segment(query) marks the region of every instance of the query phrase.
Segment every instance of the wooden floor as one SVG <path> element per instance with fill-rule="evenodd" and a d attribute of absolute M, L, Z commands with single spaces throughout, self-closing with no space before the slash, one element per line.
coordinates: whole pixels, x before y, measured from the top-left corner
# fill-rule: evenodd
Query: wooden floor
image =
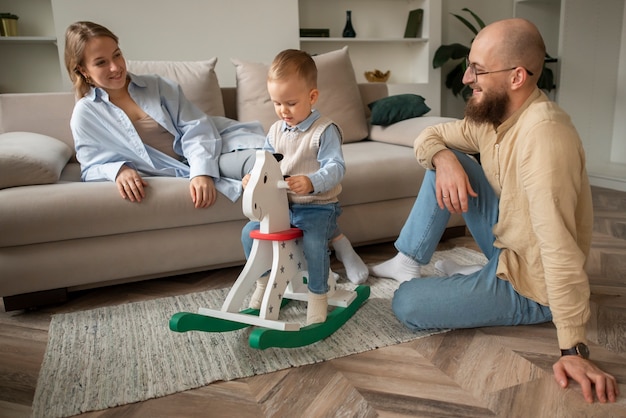
<path fill-rule="evenodd" d="M 560 389 L 554 381 L 551 369 L 559 354 L 553 324 L 460 330 L 322 363 L 229 382 L 219 382 L 206 387 L 162 398 L 82 415 L 91 417 L 444 417 L 626 417 L 626 193 L 594 188 L 595 230 L 593 248 L 588 268 L 592 287 L 594 319 L 590 328 L 592 359 L 619 379 L 622 395 L 616 404 L 585 404 L 576 383 L 566 390 Z M 37 311 L 0 313 L 0 417 L 28 417 L 47 340 L 47 332 L 51 314 L 149 299 L 227 286 L 232 283 L 241 268 L 232 268 L 82 292 L 73 296 L 71 302 Z M 378 263 L 395 254 L 392 243 L 357 248 L 366 263 Z M 476 248 L 471 237 L 461 237 L 440 244 L 441 249 L 456 245 Z M 333 267 L 340 272 L 340 265 L 334 262 Z"/>

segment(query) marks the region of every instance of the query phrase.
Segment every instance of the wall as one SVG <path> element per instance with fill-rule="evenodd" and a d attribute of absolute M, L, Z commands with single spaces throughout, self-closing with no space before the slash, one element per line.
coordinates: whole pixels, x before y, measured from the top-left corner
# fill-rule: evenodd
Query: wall
<path fill-rule="evenodd" d="M 235 69 L 230 61 L 231 57 L 255 61 L 270 62 L 278 51 L 287 48 L 298 48 L 299 37 L 297 2 L 292 0 L 231 0 L 227 2 L 216 0 L 180 0 L 163 7 L 163 3 L 150 0 L 51 0 L 60 59 L 63 63 L 64 33 L 67 26 L 76 20 L 91 20 L 110 28 L 120 39 L 120 45 L 126 58 L 136 60 L 203 60 L 218 56 L 216 71 L 221 86 L 235 86 Z M 281 16 L 293 16 L 293 19 L 281 19 Z M 69 88 L 69 79 L 64 81 Z"/>
<path fill-rule="evenodd" d="M 611 162 L 616 163 L 626 164 L 626 118 L 623 116 L 626 115 L 626 23 L 622 27 L 620 58 L 618 70 L 618 77 L 615 106 L 614 118 L 613 137 L 611 150 L 610 154 Z M 625 7 L 622 22 L 626 22 L 626 5 Z"/>
<path fill-rule="evenodd" d="M 582 139 L 587 158 L 587 170 L 592 184 L 602 186 L 626 190 L 626 164 L 613 164 L 611 155 L 614 139 L 613 129 L 618 121 L 624 119 L 623 114 L 616 113 L 616 105 L 618 98 L 623 98 L 625 93 L 622 88 L 618 97 L 618 67 L 620 63 L 620 53 L 624 47 L 621 43 L 621 35 L 623 31 L 624 0 L 603 0 L 601 8 L 594 3 L 583 0 L 564 0 L 565 6 L 561 18 L 562 31 L 561 40 L 561 76 L 558 98 L 559 103 L 570 115 Z M 623 137 L 625 131 L 620 131 L 618 136 Z"/>

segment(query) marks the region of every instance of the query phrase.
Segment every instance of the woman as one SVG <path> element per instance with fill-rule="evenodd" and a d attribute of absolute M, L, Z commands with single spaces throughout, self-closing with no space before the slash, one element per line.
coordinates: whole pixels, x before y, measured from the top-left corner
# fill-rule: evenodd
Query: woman
<path fill-rule="evenodd" d="M 207 208 L 215 202 L 218 190 L 234 201 L 241 195 L 241 178 L 250 171 L 254 163 L 255 148 L 262 148 L 265 137 L 262 126 L 256 123 L 242 123 L 222 117 L 208 117 L 186 98 L 177 84 L 156 75 L 136 75 L 127 72 L 125 59 L 118 45 L 118 37 L 105 27 L 92 22 L 77 22 L 67 27 L 65 43 L 65 63 L 78 99 L 71 118 L 71 128 L 74 138 L 77 158 L 81 165 L 82 181 L 114 181 L 122 197 L 132 202 L 140 202 L 145 197 L 148 184 L 142 176 L 173 176 L 190 178 L 190 196 L 196 208 Z"/>

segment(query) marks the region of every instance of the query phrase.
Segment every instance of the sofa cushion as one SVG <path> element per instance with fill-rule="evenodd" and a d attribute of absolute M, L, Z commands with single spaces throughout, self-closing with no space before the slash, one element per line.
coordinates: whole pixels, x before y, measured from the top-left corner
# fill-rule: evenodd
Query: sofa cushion
<path fill-rule="evenodd" d="M 426 104 L 425 100 L 422 96 L 414 94 L 399 94 L 380 99 L 371 103 L 368 105 L 371 110 L 371 118 L 370 123 L 373 125 L 379 125 L 386 126 L 411 118 L 419 117 L 431 110 Z"/>
<path fill-rule="evenodd" d="M 72 149 L 62 141 L 45 135 L 27 132 L 11 132 L 0 135 L 0 189 L 17 186 L 56 183 L 62 171 L 72 154 Z"/>
<path fill-rule="evenodd" d="M 416 196 L 425 171 L 417 162 L 412 148 L 367 140 L 346 144 L 342 147 L 346 166 L 346 173 L 342 181 L 342 192 L 339 196 L 339 201 L 343 207 L 353 205 L 399 199 Z"/>
<path fill-rule="evenodd" d="M 205 61 L 147 61 L 127 60 L 127 68 L 129 72 L 137 74 L 156 74 L 174 81 L 180 85 L 186 97 L 203 111 L 209 115 L 216 116 L 225 116 L 225 112 L 222 95 L 215 69 L 217 58 L 215 57 Z"/>
<path fill-rule="evenodd" d="M 418 135 L 426 128 L 433 125 L 458 120 L 454 118 L 434 116 L 424 116 L 404 120 L 388 126 L 372 125 L 371 124 L 369 138 L 374 141 L 406 146 L 407 147 L 413 147 L 413 144 Z"/>
<path fill-rule="evenodd" d="M 367 137 L 368 127 L 363 103 L 350 58 L 346 46 L 342 49 L 322 54 L 313 57 L 318 69 L 318 81 L 319 99 L 315 107 L 324 115 L 330 118 L 341 127 L 344 135 L 343 140 L 347 143 L 361 140 Z M 237 59 L 231 59 L 236 68 L 237 96 L 237 108 L 238 120 L 246 121 L 259 120 L 267 131 L 272 124 L 278 119 L 267 91 L 267 73 L 270 66 L 262 63 L 248 62 Z"/>

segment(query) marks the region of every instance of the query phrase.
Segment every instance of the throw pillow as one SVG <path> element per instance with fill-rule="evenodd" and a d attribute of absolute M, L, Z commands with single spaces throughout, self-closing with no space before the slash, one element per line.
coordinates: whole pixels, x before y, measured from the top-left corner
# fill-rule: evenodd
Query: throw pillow
<path fill-rule="evenodd" d="M 425 99 L 422 96 L 414 94 L 400 94 L 387 97 L 376 101 L 368 105 L 371 111 L 371 117 L 370 124 L 377 125 L 387 126 L 400 121 L 407 119 L 421 116 L 431 110 L 425 103 Z"/>
<path fill-rule="evenodd" d="M 448 117 L 429 116 L 407 119 L 388 126 L 372 125 L 370 131 L 369 138 L 374 141 L 406 146 L 413 147 L 414 141 L 424 129 L 430 126 L 442 123 L 457 121 L 458 119 Z"/>
<path fill-rule="evenodd" d="M 347 47 L 312 57 L 318 69 L 318 81 L 319 99 L 315 107 L 321 114 L 330 118 L 342 129 L 344 143 L 359 141 L 367 137 L 368 127 L 361 95 Z M 236 59 L 231 59 L 236 68 L 237 98 L 237 113 L 240 121 L 250 121 L 257 120 L 261 122 L 266 132 L 277 119 L 272 102 L 270 100 L 266 84 L 269 65 L 261 63 L 248 62 Z"/>
<path fill-rule="evenodd" d="M 214 57 L 209 60 L 203 61 L 143 61 L 127 60 L 127 70 L 132 73 L 137 74 L 156 74 L 162 77 L 167 78 L 179 84 L 187 98 L 205 113 L 214 116 L 225 116 L 225 112 L 221 90 L 215 70 L 215 66 L 218 58 Z"/>
<path fill-rule="evenodd" d="M 21 132 L 0 133 L 0 189 L 18 186 L 55 183 L 59 180 L 62 171 L 74 151 L 61 140 L 37 133 Z"/>

